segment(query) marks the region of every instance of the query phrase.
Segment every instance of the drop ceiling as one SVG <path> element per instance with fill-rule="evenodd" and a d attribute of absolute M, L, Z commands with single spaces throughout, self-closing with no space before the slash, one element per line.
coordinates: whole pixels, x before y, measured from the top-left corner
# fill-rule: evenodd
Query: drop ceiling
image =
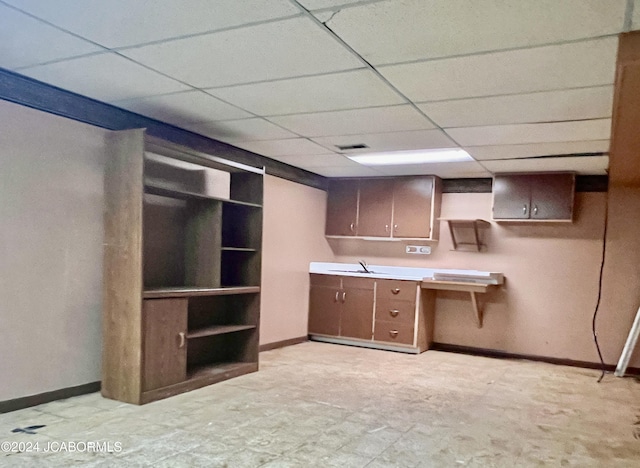
<path fill-rule="evenodd" d="M 434 174 L 447 178 L 487 177 L 496 172 L 572 170 L 582 174 L 605 174 L 607 170 L 618 33 L 640 28 L 640 0 L 351 0 L 0 0 L 0 67 L 153 118 L 328 177 Z M 468 162 L 367 167 L 351 161 L 346 155 L 370 152 L 463 147 L 476 160 Z M 341 150 L 338 146 L 364 144 L 367 149 Z"/>

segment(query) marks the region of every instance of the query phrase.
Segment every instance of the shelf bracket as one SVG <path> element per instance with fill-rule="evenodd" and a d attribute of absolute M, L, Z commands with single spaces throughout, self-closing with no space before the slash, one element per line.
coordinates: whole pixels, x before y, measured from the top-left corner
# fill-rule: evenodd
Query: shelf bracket
<path fill-rule="evenodd" d="M 470 293 L 472 306 L 475 317 L 476 323 L 478 328 L 482 328 L 483 322 L 483 310 L 479 303 L 475 292 L 471 291 Z"/>

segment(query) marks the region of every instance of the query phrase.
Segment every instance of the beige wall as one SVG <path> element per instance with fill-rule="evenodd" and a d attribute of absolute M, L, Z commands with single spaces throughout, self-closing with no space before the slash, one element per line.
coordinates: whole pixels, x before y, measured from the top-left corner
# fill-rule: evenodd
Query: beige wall
<path fill-rule="evenodd" d="M 332 261 L 333 255 L 324 236 L 324 229 L 326 205 L 326 192 L 272 176 L 265 176 L 262 273 L 262 294 L 260 344 L 266 344 L 306 336 L 307 332 L 309 277 L 309 262 L 314 261 Z"/>
<path fill-rule="evenodd" d="M 363 258 L 374 264 L 489 270 L 503 272 L 507 279 L 504 287 L 483 297 L 486 304 L 484 326 L 479 330 L 474 322 L 467 293 L 438 292 L 434 338 L 437 342 L 517 353 L 593 362 L 598 360 L 591 333 L 591 318 L 596 304 L 606 197 L 605 193 L 577 193 L 576 198 L 576 217 L 574 223 L 501 224 L 493 223 L 487 231 L 488 250 L 482 253 L 454 251 L 446 224 L 442 222 L 440 241 L 432 244 L 433 254 L 428 256 L 405 255 L 403 243 L 344 240 L 330 242 L 338 262 L 351 262 Z M 620 281 L 615 281 L 608 290 L 598 320 L 599 332 L 607 362 L 616 363 L 640 297 L 640 292 L 624 292 Z M 491 220 L 491 194 L 443 194 L 442 218 L 478 218 Z M 640 196 L 634 205 L 622 204 L 640 214 Z"/>
<path fill-rule="evenodd" d="M 0 101 L 0 377 L 0 401 L 11 399 L 84 384 L 100 380 L 102 276 L 104 130 L 6 102 Z"/>

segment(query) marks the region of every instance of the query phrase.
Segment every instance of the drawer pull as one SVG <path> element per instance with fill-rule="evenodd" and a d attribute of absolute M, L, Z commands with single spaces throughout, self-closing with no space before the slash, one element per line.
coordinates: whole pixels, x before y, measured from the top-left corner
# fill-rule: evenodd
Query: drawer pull
<path fill-rule="evenodd" d="M 391 289 L 392 294 L 396 295 L 400 293 L 400 289 L 398 288 L 393 288 L 395 289 Z"/>
<path fill-rule="evenodd" d="M 390 330 L 389 333 L 390 337 L 395 339 L 398 335 L 398 331 L 396 330 Z"/>
<path fill-rule="evenodd" d="M 395 309 L 391 309 L 389 312 L 392 317 L 397 317 L 399 313 L 399 310 Z"/>

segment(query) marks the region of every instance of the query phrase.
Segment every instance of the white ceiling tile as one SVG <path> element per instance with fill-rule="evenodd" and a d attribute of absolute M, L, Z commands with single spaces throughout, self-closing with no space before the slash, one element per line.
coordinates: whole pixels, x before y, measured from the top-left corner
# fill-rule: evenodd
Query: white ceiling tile
<path fill-rule="evenodd" d="M 355 70 L 346 72 L 237 86 L 211 89 L 210 94 L 217 96 L 252 112 L 264 116 L 358 108 L 391 105 L 405 103 L 404 99 L 372 72 L 368 70 Z"/>
<path fill-rule="evenodd" d="M 302 114 L 273 117 L 268 119 L 296 133 L 309 137 L 387 132 L 416 130 L 434 128 L 432 124 L 420 113 L 408 105 L 327 112 L 313 114 Z"/>
<path fill-rule="evenodd" d="M 381 176 L 382 174 L 368 167 L 360 165 L 355 166 L 341 166 L 311 167 L 306 170 L 327 177 L 337 178 L 344 177 L 370 177 Z"/>
<path fill-rule="evenodd" d="M 640 29 L 640 0 L 634 0 L 633 3 L 632 25 L 631 29 L 636 30 Z"/>
<path fill-rule="evenodd" d="M 338 154 L 333 153 L 331 154 L 306 155 L 294 156 L 282 156 L 274 157 L 272 158 L 290 165 L 306 169 L 321 167 L 351 167 L 359 165 L 346 157 Z"/>
<path fill-rule="evenodd" d="M 424 149 L 447 148 L 457 146 L 453 142 L 443 131 L 436 129 L 404 132 L 394 132 L 367 134 L 361 134 L 341 136 L 330 136 L 313 138 L 314 141 L 333 151 L 342 151 L 336 147 L 341 146 L 355 144 L 366 144 L 367 148 L 362 149 L 348 150 L 344 152 L 351 154 L 373 152 L 394 151 L 418 149 Z"/>
<path fill-rule="evenodd" d="M 0 67 L 13 69 L 105 50 L 100 47 L 57 29 L 51 26 L 6 6 L 0 4 Z"/>
<path fill-rule="evenodd" d="M 115 105 L 134 112 L 165 122 L 177 125 L 206 122 L 210 121 L 239 119 L 252 117 L 252 115 L 201 91 L 188 91 L 167 95 L 157 96 L 116 102 Z"/>
<path fill-rule="evenodd" d="M 299 10 L 290 2 L 282 0 L 189 0 L 188 5 L 182 0 L 57 0 L 53 1 L 31 0 L 5 0 L 10 4 L 72 32 L 110 48 L 127 46 L 174 37 L 206 32 L 240 25 L 248 23 L 298 14 Z"/>
<path fill-rule="evenodd" d="M 279 127 L 270 122 L 260 118 L 223 121 L 184 125 L 183 127 L 192 131 L 212 138 L 231 143 L 235 142 L 261 140 L 297 138 L 297 135 Z"/>
<path fill-rule="evenodd" d="M 362 63 L 351 53 L 309 18 L 301 17 L 275 22 L 193 37 L 124 50 L 122 53 L 144 64 L 199 88 L 218 87 L 266 80 L 325 73 L 362 67 Z"/>
<path fill-rule="evenodd" d="M 316 155 L 329 153 L 327 149 L 313 142 L 303 138 L 297 138 L 293 139 L 269 140 L 239 142 L 233 143 L 239 147 L 269 157 L 303 155 Z"/>
<path fill-rule="evenodd" d="M 326 24 L 369 62 L 378 65 L 423 59 L 462 55 L 486 51 L 523 47 L 617 34 L 622 31 L 625 12 L 626 0 L 538 0 L 534 1 L 510 0 L 400 0 L 361 5 L 340 10 Z"/>
<path fill-rule="evenodd" d="M 591 139 L 596 140 L 602 140 L 610 138 L 611 119 L 596 119 L 598 120 L 529 124 L 454 128 L 445 130 L 454 140 L 463 146 L 500 145 L 550 142 L 582 141 Z"/>
<path fill-rule="evenodd" d="M 379 67 L 379 71 L 404 94 L 415 102 L 522 93 L 612 84 L 614 80 L 617 48 L 617 38 L 602 39 L 550 46 L 412 63 L 408 64 Z"/>
<path fill-rule="evenodd" d="M 154 72 L 114 53 L 103 53 L 22 69 L 20 73 L 38 80 L 96 99 L 109 102 L 140 97 L 181 91 L 190 89 L 188 86 Z"/>
<path fill-rule="evenodd" d="M 548 143 L 543 143 L 512 145 L 486 146 L 467 146 L 463 148 L 473 157 L 478 160 L 515 159 L 539 156 L 558 155 L 593 153 L 608 153 L 610 144 L 609 140 L 590 140 L 588 141 L 579 141 Z"/>
<path fill-rule="evenodd" d="M 364 0 L 298 0 L 298 2 L 306 8 L 310 10 L 321 9 L 326 8 L 337 7 L 361 2 Z"/>
<path fill-rule="evenodd" d="M 439 163 L 407 165 L 385 166 L 376 166 L 375 169 L 382 174 L 390 176 L 413 175 L 436 175 L 442 178 L 470 178 L 489 177 L 490 173 L 486 170 L 478 163 L 474 161 L 462 162 Z"/>
<path fill-rule="evenodd" d="M 596 87 L 501 96 L 466 99 L 419 104 L 418 107 L 422 110 L 437 124 L 442 127 L 461 127 L 487 125 L 544 122 L 605 118 L 611 116 L 613 103 L 613 85 Z"/>
<path fill-rule="evenodd" d="M 586 156 L 584 157 L 569 157 L 547 158 L 520 159 L 508 160 L 484 161 L 483 164 L 487 169 L 494 173 L 509 172 L 542 172 L 565 171 L 574 171 L 580 174 L 593 175 L 605 175 L 608 167 L 608 156 Z"/>

